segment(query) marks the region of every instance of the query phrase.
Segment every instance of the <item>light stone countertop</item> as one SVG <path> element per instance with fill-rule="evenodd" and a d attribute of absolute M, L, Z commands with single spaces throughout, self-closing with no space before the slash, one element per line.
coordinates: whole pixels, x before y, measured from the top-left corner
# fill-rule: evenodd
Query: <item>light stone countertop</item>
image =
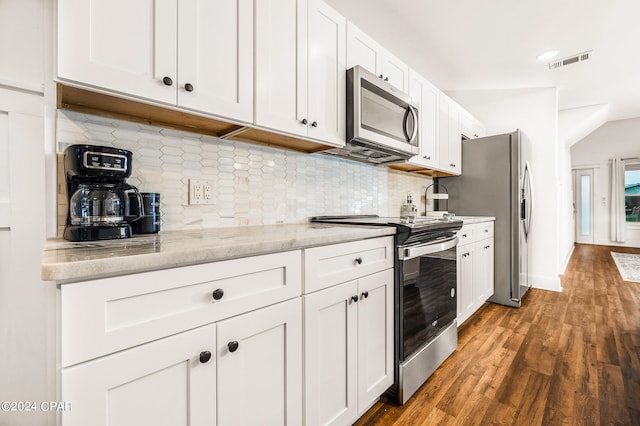
<path fill-rule="evenodd" d="M 395 227 L 359 226 L 306 223 L 304 224 L 290 224 L 236 227 L 181 231 L 162 231 L 158 234 L 148 235 L 139 235 L 126 239 L 73 243 L 58 237 L 47 240 L 43 254 L 41 275 L 44 281 L 70 282 L 170 268 L 310 247 L 365 239 L 395 234 Z"/>
<path fill-rule="evenodd" d="M 479 216 L 457 216 L 456 214 L 455 219 L 457 219 L 462 220 L 464 225 L 467 225 L 476 223 L 480 223 L 490 221 L 495 221 L 495 217 Z"/>

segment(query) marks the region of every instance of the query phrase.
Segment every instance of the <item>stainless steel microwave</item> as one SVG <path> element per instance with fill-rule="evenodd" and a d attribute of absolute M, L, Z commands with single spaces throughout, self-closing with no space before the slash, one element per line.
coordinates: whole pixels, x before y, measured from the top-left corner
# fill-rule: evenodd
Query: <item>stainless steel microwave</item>
<path fill-rule="evenodd" d="M 411 97 L 360 66 L 355 66 L 347 71 L 347 148 L 354 149 L 363 148 L 370 151 L 372 156 L 377 156 L 381 153 L 387 153 L 389 157 L 384 160 L 371 160 L 378 163 L 387 163 L 403 161 L 419 153 L 418 110 L 416 106 L 412 104 Z"/>

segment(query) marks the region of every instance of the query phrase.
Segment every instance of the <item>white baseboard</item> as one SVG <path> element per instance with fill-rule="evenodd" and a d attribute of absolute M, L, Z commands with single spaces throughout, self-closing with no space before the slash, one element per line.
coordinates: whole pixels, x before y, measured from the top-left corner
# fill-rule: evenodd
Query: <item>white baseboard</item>
<path fill-rule="evenodd" d="M 560 271 L 559 270 L 559 275 L 563 275 L 566 271 L 568 264 L 573 253 L 575 248 L 575 244 L 572 244 L 571 248 L 567 254 L 562 265 L 562 267 Z"/>
<path fill-rule="evenodd" d="M 532 275 L 528 276 L 533 288 L 552 291 L 560 292 L 564 291 L 561 285 L 560 277 L 539 276 Z"/>
<path fill-rule="evenodd" d="M 612 241 L 599 240 L 593 243 L 596 245 L 610 246 L 625 247 L 640 248 L 640 241 L 627 241 L 623 243 L 612 242 Z"/>

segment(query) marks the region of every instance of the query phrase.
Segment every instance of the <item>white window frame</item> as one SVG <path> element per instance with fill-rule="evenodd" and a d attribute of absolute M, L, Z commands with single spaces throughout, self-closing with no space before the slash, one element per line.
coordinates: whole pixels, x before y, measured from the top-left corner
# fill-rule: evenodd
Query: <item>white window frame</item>
<path fill-rule="evenodd" d="M 625 181 L 624 185 L 626 186 L 626 171 L 632 170 L 636 170 L 640 171 L 640 160 L 627 160 L 625 166 Z M 626 213 L 625 216 L 625 223 L 628 229 L 640 229 L 640 222 L 632 222 L 626 221 Z M 636 196 L 640 198 L 640 194 L 634 195 L 631 196 Z M 629 195 L 625 194 L 625 198 Z"/>

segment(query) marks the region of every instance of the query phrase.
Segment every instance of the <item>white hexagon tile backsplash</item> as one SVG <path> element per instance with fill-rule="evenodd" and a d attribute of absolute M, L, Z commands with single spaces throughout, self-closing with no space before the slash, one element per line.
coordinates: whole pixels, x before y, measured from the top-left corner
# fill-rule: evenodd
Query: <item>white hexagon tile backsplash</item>
<path fill-rule="evenodd" d="M 59 110 L 57 121 L 58 152 L 62 153 L 68 145 L 81 143 L 122 148 L 133 152 L 133 170 L 129 182 L 143 192 L 159 192 L 161 196 L 162 230 L 175 230 L 235 226 L 306 222 L 310 216 L 337 214 L 373 214 L 397 216 L 408 191 L 413 191 L 415 201 L 432 182 L 430 178 L 316 154 L 307 154 L 264 146 L 232 141 L 102 117 Z M 214 205 L 188 205 L 188 184 L 189 178 L 213 180 Z M 63 221 L 66 214 L 65 196 L 59 196 L 59 221 Z"/>

